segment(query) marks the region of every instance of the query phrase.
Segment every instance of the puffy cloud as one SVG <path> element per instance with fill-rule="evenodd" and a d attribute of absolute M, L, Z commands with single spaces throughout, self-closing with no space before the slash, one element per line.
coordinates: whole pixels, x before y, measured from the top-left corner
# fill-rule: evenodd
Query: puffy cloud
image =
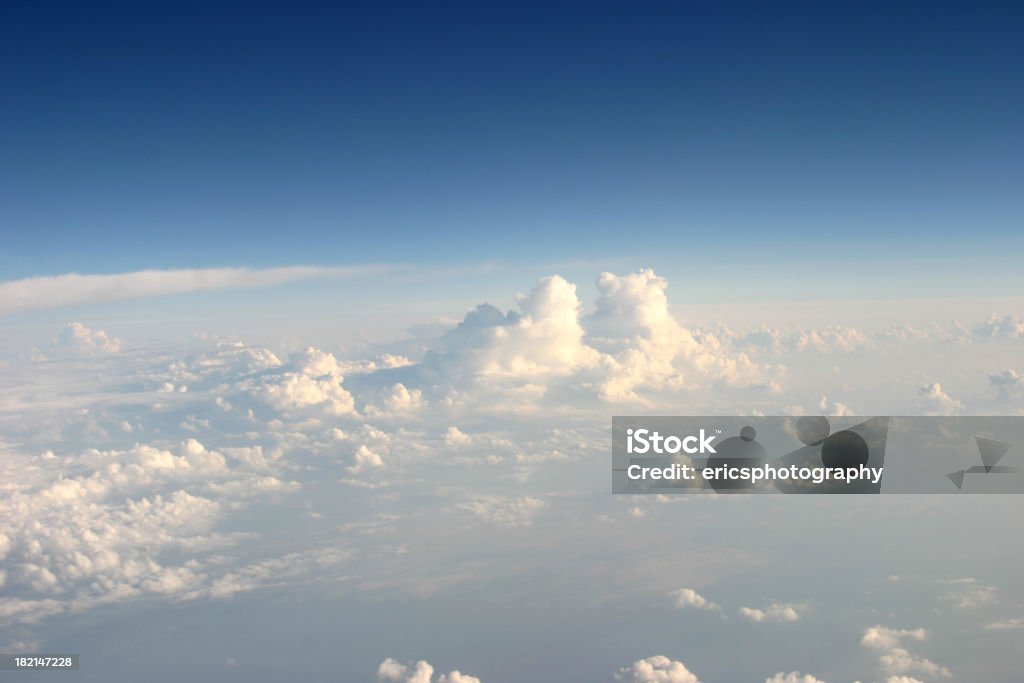
<path fill-rule="evenodd" d="M 954 415 L 961 414 L 964 408 L 963 403 L 953 398 L 936 382 L 922 387 L 918 390 L 918 394 L 921 398 L 921 405 L 926 414 L 939 415 Z"/>
<path fill-rule="evenodd" d="M 1011 618 L 986 624 L 985 629 L 988 630 L 1003 630 L 1024 629 L 1024 618 Z"/>
<path fill-rule="evenodd" d="M 689 588 L 684 588 L 671 592 L 670 596 L 674 598 L 675 607 L 684 608 L 690 607 L 702 610 L 718 610 L 721 608 L 716 604 L 708 600 L 694 590 Z"/>
<path fill-rule="evenodd" d="M 788 353 L 804 353 L 808 352 L 825 353 L 849 352 L 871 348 L 873 344 L 869 336 L 857 328 L 834 325 L 830 325 L 820 329 L 786 329 L 764 326 L 745 332 L 722 329 L 720 334 L 734 347 L 755 352 L 766 352 L 775 354 Z"/>
<path fill-rule="evenodd" d="M 512 498 L 495 496 L 477 497 L 471 502 L 456 505 L 457 510 L 469 513 L 486 523 L 509 527 L 528 526 L 533 522 L 535 516 L 549 504 L 545 501 L 534 497 L 525 496 Z"/>
<path fill-rule="evenodd" d="M 921 642 L 927 639 L 927 632 L 923 629 L 893 629 L 881 626 L 867 628 L 861 639 L 861 644 L 867 648 L 880 651 L 879 664 L 885 673 L 894 675 L 911 674 L 920 674 L 931 677 L 951 677 L 950 671 L 926 658 L 913 655 L 903 645 L 906 640 Z"/>
<path fill-rule="evenodd" d="M 766 679 L 764 683 L 824 683 L 826 682 L 809 674 L 802 674 L 799 672 L 791 672 L 787 674 L 780 672 L 771 677 Z"/>
<path fill-rule="evenodd" d="M 927 637 L 927 631 L 923 629 L 893 629 L 881 626 L 867 628 L 861 639 L 861 645 L 874 649 L 890 649 L 899 645 L 901 639 L 908 638 L 919 641 L 924 641 Z"/>
<path fill-rule="evenodd" d="M 113 353 L 120 351 L 122 343 L 118 339 L 110 336 L 102 330 L 93 330 L 78 322 L 71 322 L 53 340 L 54 351 L 79 355 L 91 355 Z"/>
<path fill-rule="evenodd" d="M 341 367 L 333 354 L 311 347 L 306 348 L 292 356 L 291 363 L 294 369 L 305 376 L 315 378 L 326 376 L 341 376 Z"/>
<path fill-rule="evenodd" d="M 676 661 L 660 655 L 656 655 L 636 661 L 631 666 L 620 669 L 614 678 L 629 683 L 699 683 L 697 676 L 689 671 L 681 661 Z"/>
<path fill-rule="evenodd" d="M 583 329 L 580 323 L 580 305 L 575 286 L 558 275 L 542 278 L 528 296 L 518 298 L 520 311 L 505 315 L 493 307 L 484 305 L 471 312 L 457 328 L 442 338 L 448 350 L 445 356 L 430 358 L 440 365 L 456 372 L 468 371 L 473 375 L 522 378 L 549 374 L 565 375 L 580 367 L 596 364 L 599 354 L 583 343 Z"/>
<path fill-rule="evenodd" d="M 982 338 L 1019 338 L 1024 337 L 1024 320 L 1016 316 L 1012 315 L 1000 316 L 993 314 L 983 323 L 974 328 L 973 332 L 975 337 Z"/>
<path fill-rule="evenodd" d="M 434 667 L 424 660 L 418 661 L 415 665 L 409 666 L 390 658 L 383 661 L 378 668 L 377 677 L 379 681 L 391 683 L 431 683 L 434 671 Z M 446 674 L 442 674 L 437 683 L 481 683 L 479 678 L 461 673 L 456 670 Z"/>
<path fill-rule="evenodd" d="M 801 606 L 784 603 L 773 603 L 764 609 L 760 609 L 745 607 L 741 607 L 739 611 L 740 615 L 746 619 L 755 623 L 766 622 L 793 622 L 800 619 L 800 614 L 798 610 Z"/>
<path fill-rule="evenodd" d="M 1013 369 L 1008 369 L 1000 372 L 990 373 L 988 376 L 989 383 L 995 390 L 998 396 L 1002 398 L 1007 398 L 1019 395 L 1024 392 L 1024 376 Z"/>
<path fill-rule="evenodd" d="M 423 397 L 423 392 L 419 389 L 410 389 L 401 383 L 397 383 L 382 391 L 377 405 L 368 405 L 365 410 L 366 414 L 372 416 L 389 416 L 402 415 L 419 410 L 425 406 L 426 402 Z"/>
<path fill-rule="evenodd" d="M 0 492 L 0 516 L 8 521 L 0 542 L 9 596 L 0 598 L 0 621 L 32 622 L 51 614 L 145 596 L 173 596 L 181 598 L 217 580 L 224 570 L 205 566 L 195 556 L 237 543 L 241 535 L 216 533 L 215 524 L 240 501 L 257 495 L 295 490 L 298 486 L 254 471 L 269 462 L 259 448 L 212 450 L 189 438 L 173 449 L 141 444 L 122 450 L 87 449 L 81 453 L 39 458 L 40 466 L 26 469 L 19 483 Z"/>
<path fill-rule="evenodd" d="M 356 474 L 373 469 L 377 469 L 385 467 L 385 463 L 382 457 L 364 444 L 360 444 L 353 456 L 353 464 L 348 469 L 349 473 Z"/>
<path fill-rule="evenodd" d="M 838 401 L 830 400 L 827 396 L 822 396 L 818 404 L 818 414 L 826 416 L 843 416 L 856 415 L 857 413 L 847 405 Z"/>
<path fill-rule="evenodd" d="M 343 379 L 337 359 L 332 354 L 310 347 L 292 357 L 289 367 L 283 371 L 263 376 L 252 390 L 258 398 L 282 413 L 292 413 L 309 409 L 316 409 L 335 416 L 353 413 L 355 409 L 355 399 L 342 385 Z"/>
<path fill-rule="evenodd" d="M 559 276 L 543 278 L 528 296 L 519 298 L 520 311 L 505 314 L 486 303 L 471 311 L 459 325 L 440 339 L 441 350 L 426 354 L 421 374 L 428 382 L 480 380 L 493 387 L 499 382 L 519 382 L 521 388 L 537 389 L 529 405 L 553 388 L 583 390 L 609 401 L 643 402 L 642 393 L 669 391 L 722 382 L 755 381 L 761 372 L 744 353 L 730 353 L 712 335 L 697 336 L 674 319 L 668 307 L 667 282 L 649 269 L 624 276 L 604 272 L 596 281 L 599 294 L 593 314 L 583 315 L 575 286 Z M 513 397 L 522 406 L 524 396 Z"/>
<path fill-rule="evenodd" d="M 967 578 L 949 582 L 956 585 L 956 588 L 945 595 L 944 599 L 959 609 L 972 609 L 989 604 L 995 601 L 997 591 L 994 586 L 985 585 L 972 578 Z"/>
<path fill-rule="evenodd" d="M 444 438 L 445 444 L 452 447 L 464 446 L 471 443 L 471 437 L 457 428 L 459 427 L 452 426 L 446 431 Z"/>

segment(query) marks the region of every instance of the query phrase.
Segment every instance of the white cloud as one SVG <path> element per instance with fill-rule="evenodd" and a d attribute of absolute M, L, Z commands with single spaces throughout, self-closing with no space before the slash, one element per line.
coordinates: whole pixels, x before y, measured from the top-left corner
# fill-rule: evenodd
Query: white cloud
<path fill-rule="evenodd" d="M 620 669 L 614 678 L 627 683 L 700 683 L 696 675 L 689 671 L 681 661 L 676 661 L 660 655 L 656 655 L 635 661 L 631 666 Z"/>
<path fill-rule="evenodd" d="M 1024 376 L 1013 369 L 1008 369 L 1003 371 L 991 373 L 988 376 L 989 384 L 995 389 L 997 396 L 1003 399 L 1007 399 L 1019 396 L 1024 393 Z"/>
<path fill-rule="evenodd" d="M 766 622 L 793 622 L 799 620 L 801 615 L 799 614 L 800 605 L 789 604 L 785 603 L 773 603 L 764 609 L 760 609 L 745 607 L 741 607 L 739 610 L 740 615 L 746 619 L 755 623 Z"/>
<path fill-rule="evenodd" d="M 110 336 L 102 330 L 93 330 L 78 322 L 72 322 L 67 325 L 53 341 L 55 349 L 77 354 L 117 353 L 121 348 L 121 342 L 116 338 Z"/>
<path fill-rule="evenodd" d="M 893 629 L 881 626 L 867 628 L 861 639 L 861 644 L 866 647 L 883 650 L 897 647 L 902 639 L 911 639 L 923 642 L 927 637 L 927 631 L 923 629 Z"/>
<path fill-rule="evenodd" d="M 513 527 L 530 525 L 537 514 L 548 506 L 547 502 L 538 498 L 529 496 L 515 497 L 484 496 L 456 506 L 457 510 L 469 513 L 486 523 L 500 526 Z"/>
<path fill-rule="evenodd" d="M 420 660 L 414 665 L 405 665 L 391 658 L 387 658 L 379 665 L 377 675 L 378 680 L 387 683 L 431 683 L 434 671 L 434 667 L 424 660 Z M 437 683 L 481 683 L 479 678 L 461 673 L 456 670 L 446 674 L 442 674 Z"/>
<path fill-rule="evenodd" d="M 339 364 L 332 354 L 310 347 L 292 357 L 291 363 L 280 371 L 263 376 L 248 385 L 255 396 L 282 413 L 291 414 L 301 411 L 312 409 L 336 416 L 349 414 L 355 411 L 355 398 L 342 386 L 343 380 Z"/>
<path fill-rule="evenodd" d="M 360 444 L 353 456 L 353 464 L 348 468 L 348 472 L 355 474 L 361 473 L 373 469 L 385 468 L 385 463 L 382 457 L 364 444 Z"/>
<path fill-rule="evenodd" d="M 985 585 L 972 578 L 968 578 L 951 582 L 958 587 L 945 595 L 944 599 L 960 609 L 966 610 L 973 609 L 995 602 L 997 590 L 994 586 Z"/>
<path fill-rule="evenodd" d="M 791 672 L 787 674 L 780 672 L 765 680 L 765 683 L 824 683 L 826 682 L 809 674 L 802 674 L 799 672 Z"/>
<path fill-rule="evenodd" d="M 879 662 L 880 666 L 885 673 L 894 675 L 911 674 L 919 674 L 930 677 L 951 677 L 951 672 L 946 668 L 937 664 L 926 658 L 912 654 L 904 646 L 904 642 L 908 640 L 922 642 L 927 639 L 927 632 L 923 629 L 893 629 L 881 626 L 866 628 L 860 643 L 867 648 L 880 651 Z"/>
<path fill-rule="evenodd" d="M 86 304 L 90 305 L 120 300 L 228 288 L 246 288 L 270 286 L 309 278 L 341 278 L 378 274 L 387 270 L 380 266 L 333 267 L 296 266 L 262 269 L 240 268 L 223 268 L 180 270 L 152 270 L 106 275 L 85 275 L 74 273 L 55 276 L 36 277 L 0 283 L 0 316 L 26 311 Z"/>
<path fill-rule="evenodd" d="M 684 588 L 671 592 L 670 596 L 674 598 L 675 607 L 684 608 L 690 607 L 702 610 L 718 610 L 721 608 L 716 604 L 708 600 L 694 590 L 689 588 Z"/>
<path fill-rule="evenodd" d="M 999 316 L 994 314 L 983 323 L 974 328 L 974 335 L 979 338 L 1017 338 L 1024 337 L 1024 320 L 1014 315 Z"/>
<path fill-rule="evenodd" d="M 921 398 L 921 406 L 925 414 L 940 415 L 957 415 L 963 412 L 964 406 L 962 402 L 953 398 L 943 390 L 942 386 L 937 382 L 919 388 L 918 393 Z"/>
<path fill-rule="evenodd" d="M 985 629 L 988 630 L 1005 630 L 1024 629 L 1024 618 L 1012 618 L 1008 619 L 997 621 L 986 624 Z"/>
<path fill-rule="evenodd" d="M 458 427 L 452 426 L 446 431 L 444 438 L 446 445 L 453 447 L 464 446 L 470 444 L 472 440 L 470 436 L 458 429 Z"/>
<path fill-rule="evenodd" d="M 378 401 L 379 405 L 367 405 L 365 411 L 368 416 L 401 416 L 422 409 L 426 404 L 421 389 L 410 389 L 401 383 L 397 383 L 382 391 Z"/>
<path fill-rule="evenodd" d="M 566 375 L 583 366 L 591 366 L 597 362 L 598 354 L 582 342 L 583 331 L 580 321 L 580 303 L 576 293 L 576 286 L 556 275 L 541 279 L 529 295 L 518 299 L 520 311 L 503 314 L 492 306 L 482 305 L 469 314 L 458 327 L 447 334 L 440 340 L 446 345 L 446 355 L 431 358 L 448 373 L 461 374 L 467 371 L 471 376 L 525 378 L 547 375 Z"/>

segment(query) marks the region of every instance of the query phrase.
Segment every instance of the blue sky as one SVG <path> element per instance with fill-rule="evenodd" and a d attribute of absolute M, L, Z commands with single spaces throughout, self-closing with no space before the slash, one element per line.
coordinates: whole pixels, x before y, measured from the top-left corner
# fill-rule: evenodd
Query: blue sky
<path fill-rule="evenodd" d="M 779 3 L 519 6 L 348 4 L 331 8 L 106 4 L 85 6 L 18 3 L 0 10 L 4 121 L 2 140 L 0 274 L 4 280 L 65 272 L 112 273 L 144 268 L 382 263 L 461 264 L 493 260 L 527 264 L 627 256 L 667 271 L 699 250 L 718 260 L 847 260 L 876 256 L 880 247 L 901 257 L 973 259 L 967 270 L 983 274 L 987 258 L 1019 246 L 1024 54 L 1013 39 L 1022 16 L 1012 5 Z"/>

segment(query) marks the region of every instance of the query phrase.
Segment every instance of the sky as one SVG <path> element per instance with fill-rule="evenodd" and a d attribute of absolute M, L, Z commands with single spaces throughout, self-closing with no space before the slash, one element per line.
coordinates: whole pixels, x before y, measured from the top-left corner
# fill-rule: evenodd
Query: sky
<path fill-rule="evenodd" d="M 506 6 L 348 3 L 331 8 L 253 8 L 243 5 L 14 4 L 3 9 L 4 225 L 0 267 L 9 280 L 41 274 L 223 266 L 328 265 L 389 262 L 454 265 L 498 260 L 521 263 L 670 253 L 754 261 L 852 260 L 873 253 L 881 241 L 904 264 L 913 257 L 974 256 L 974 270 L 1019 245 L 1023 55 L 1015 39 L 1021 11 L 1011 5 L 783 3 L 762 7 L 749 3 L 549 4 Z"/>
<path fill-rule="evenodd" d="M 637 683 L 1017 683 L 1024 623 L 1023 548 L 1006 540 L 1024 513 L 1019 495 L 647 496 L 610 493 L 612 415 L 1024 416 L 1024 277 L 1021 273 L 1024 50 L 1019 45 L 1022 10 L 1007 3 L 693 3 L 422 4 L 8 3 L 0 9 L 0 620 L 0 652 L 80 653 L 81 671 L 37 677 L 85 681 L 298 681 L 313 683 L 508 683 L 579 680 Z"/>

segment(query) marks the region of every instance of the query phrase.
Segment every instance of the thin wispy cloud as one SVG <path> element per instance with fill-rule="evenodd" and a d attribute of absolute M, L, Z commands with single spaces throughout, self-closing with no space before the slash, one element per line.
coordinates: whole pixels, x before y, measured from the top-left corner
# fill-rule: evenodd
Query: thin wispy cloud
<path fill-rule="evenodd" d="M 112 274 L 85 274 L 71 273 L 54 276 L 34 277 L 0 283 L 0 316 L 27 311 L 111 302 L 121 300 L 221 289 L 266 287 L 302 280 L 321 278 L 349 278 L 378 275 L 394 270 L 395 266 L 379 265 L 330 267 L 314 266 L 295 266 L 258 269 L 239 267 L 169 270 L 149 270 Z"/>

